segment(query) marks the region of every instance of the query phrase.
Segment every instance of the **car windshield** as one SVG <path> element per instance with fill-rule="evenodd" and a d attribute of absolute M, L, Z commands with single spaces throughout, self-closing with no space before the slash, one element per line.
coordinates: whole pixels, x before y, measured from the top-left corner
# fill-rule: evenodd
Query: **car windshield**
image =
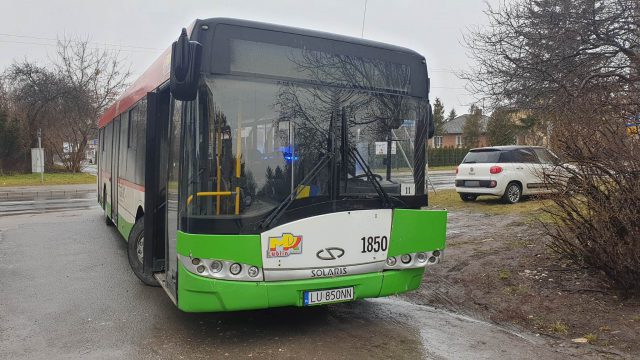
<path fill-rule="evenodd" d="M 495 163 L 499 162 L 500 156 L 502 151 L 494 149 L 483 149 L 479 150 L 473 150 L 468 153 L 464 158 L 462 163 Z"/>
<path fill-rule="evenodd" d="M 187 205 L 186 216 L 261 216 L 271 211 L 293 192 L 298 200 L 329 195 L 331 174 L 328 166 L 319 166 L 312 175 L 313 169 L 332 153 L 329 139 L 332 128 L 339 149 L 342 134 L 347 134 L 345 142 L 360 154 L 365 166 L 340 150 L 333 152 L 340 168 L 337 183 L 341 195 L 359 197 L 375 197 L 377 183 L 390 195 L 400 195 L 401 183 L 414 183 L 413 167 L 416 125 L 426 111 L 426 101 L 405 95 L 278 81 L 212 76 L 206 79 L 193 106 L 187 107 L 185 141 L 187 156 L 185 170 L 189 177 L 184 193 Z M 343 133 L 340 125 L 344 114 L 347 130 Z M 367 167 L 375 176 L 376 180 L 369 179 Z"/>

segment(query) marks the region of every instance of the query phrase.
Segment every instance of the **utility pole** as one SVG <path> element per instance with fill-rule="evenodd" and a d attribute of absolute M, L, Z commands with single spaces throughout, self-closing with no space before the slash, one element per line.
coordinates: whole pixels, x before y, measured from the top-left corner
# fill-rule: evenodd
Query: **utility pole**
<path fill-rule="evenodd" d="M 38 128 L 37 134 L 38 140 L 38 148 L 41 155 L 40 157 L 41 167 L 41 182 L 43 185 L 44 181 L 44 152 L 41 145 L 41 137 L 42 135 L 41 128 Z"/>
<path fill-rule="evenodd" d="M 363 14 L 362 24 L 361 33 L 361 38 L 365 37 L 364 36 L 364 32 L 366 16 L 367 4 L 368 0 L 365 0 Z"/>

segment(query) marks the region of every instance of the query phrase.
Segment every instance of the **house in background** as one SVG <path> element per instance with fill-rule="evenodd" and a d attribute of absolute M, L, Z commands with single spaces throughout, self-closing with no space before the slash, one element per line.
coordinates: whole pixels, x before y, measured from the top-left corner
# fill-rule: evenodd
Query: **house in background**
<path fill-rule="evenodd" d="M 463 129 L 466 122 L 470 115 L 471 114 L 465 114 L 457 117 L 450 121 L 443 123 L 443 134 L 436 136 L 429 140 L 429 147 L 441 148 L 444 147 L 466 147 L 463 143 Z M 486 131 L 489 118 L 488 116 L 483 115 L 480 121 L 481 133 L 478 145 L 480 147 L 487 146 L 487 142 Z"/>

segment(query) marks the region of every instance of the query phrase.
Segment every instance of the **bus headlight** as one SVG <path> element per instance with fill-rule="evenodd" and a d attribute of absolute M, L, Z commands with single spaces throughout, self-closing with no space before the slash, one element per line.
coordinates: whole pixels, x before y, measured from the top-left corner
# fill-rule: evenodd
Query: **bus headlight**
<path fill-rule="evenodd" d="M 252 266 L 248 269 L 248 273 L 250 277 L 255 277 L 259 275 L 259 269 L 257 267 L 253 266 Z"/>
<path fill-rule="evenodd" d="M 398 257 L 391 257 L 387 258 L 384 267 L 385 270 L 399 270 L 417 268 L 424 268 L 424 267 L 439 263 L 442 259 L 443 250 L 435 250 L 430 252 L 420 252 L 404 254 L 400 256 L 400 261 L 396 261 Z"/>
<path fill-rule="evenodd" d="M 254 265 L 241 263 L 219 259 L 210 259 L 196 258 L 188 256 L 178 255 L 178 258 L 184 269 L 191 273 L 202 277 L 215 279 L 239 281 L 263 281 L 263 273 L 262 269 Z"/>
<path fill-rule="evenodd" d="M 210 268 L 212 272 L 216 273 L 220 272 L 223 268 L 223 266 L 222 262 L 217 260 L 213 260 L 211 263 Z"/>
<path fill-rule="evenodd" d="M 238 275 L 241 271 L 242 270 L 242 266 L 241 265 L 237 263 L 233 263 L 230 267 L 230 273 L 234 275 Z"/>

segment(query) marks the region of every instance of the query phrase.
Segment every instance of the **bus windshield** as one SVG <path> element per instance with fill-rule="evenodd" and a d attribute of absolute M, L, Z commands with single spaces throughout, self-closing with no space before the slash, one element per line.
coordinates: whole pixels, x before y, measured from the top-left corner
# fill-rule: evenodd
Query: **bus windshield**
<path fill-rule="evenodd" d="M 198 101 L 186 108 L 185 149 L 186 157 L 182 172 L 185 176 L 183 195 L 186 201 L 186 216 L 216 216 L 220 217 L 263 216 L 273 210 L 291 194 L 295 193 L 296 199 L 326 198 L 329 194 L 331 174 L 328 166 L 322 167 L 309 179 L 311 170 L 330 153 L 329 137 L 332 127 L 338 143 L 341 139 L 340 116 L 344 111 L 347 125 L 345 143 L 360 154 L 364 164 L 337 151 L 334 155 L 342 170 L 338 180 L 340 197 L 377 197 L 376 182 L 389 196 L 400 195 L 401 183 L 414 183 L 412 170 L 417 122 L 421 120 L 427 105 L 426 100 L 403 95 L 319 85 L 223 76 L 208 76 L 199 92 Z"/>

